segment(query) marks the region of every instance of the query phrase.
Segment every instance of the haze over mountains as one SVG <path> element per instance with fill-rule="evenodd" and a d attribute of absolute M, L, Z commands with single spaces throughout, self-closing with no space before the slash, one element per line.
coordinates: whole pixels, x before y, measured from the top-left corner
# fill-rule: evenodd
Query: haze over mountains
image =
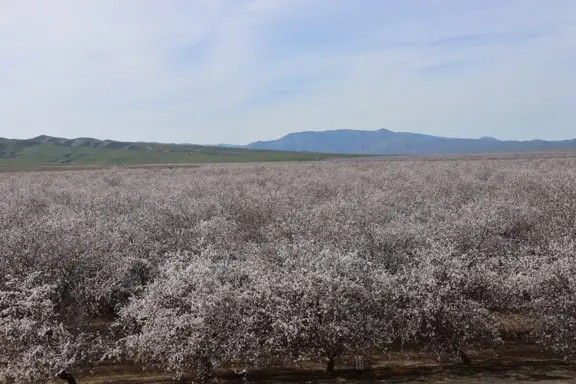
<path fill-rule="evenodd" d="M 306 151 L 328 153 L 381 155 L 394 154 L 453 154 L 495 152 L 537 151 L 546 150 L 559 150 L 576 148 L 576 139 L 557 141 L 534 140 L 526 141 L 503 141 L 490 137 L 484 137 L 477 139 L 467 139 L 440 137 L 431 135 L 405 132 L 394 132 L 387 129 L 381 129 L 376 131 L 348 130 L 336 130 L 316 132 L 311 131 L 292 133 L 276 140 L 255 142 L 241 147 L 247 148 L 289 151 Z"/>

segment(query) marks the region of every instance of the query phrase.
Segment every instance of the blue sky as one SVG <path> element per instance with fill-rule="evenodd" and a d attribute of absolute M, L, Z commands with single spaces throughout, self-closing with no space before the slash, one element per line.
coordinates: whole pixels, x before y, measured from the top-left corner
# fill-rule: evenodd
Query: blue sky
<path fill-rule="evenodd" d="M 291 132 L 307 130 L 352 129 L 408 131 L 455 137 L 492 136 L 503 139 L 563 139 L 576 137 L 576 0 L 115 0 L 0 0 L 0 137 L 28 138 L 41 134 L 68 137 L 88 136 L 121 140 L 238 144 L 276 138 Z"/>

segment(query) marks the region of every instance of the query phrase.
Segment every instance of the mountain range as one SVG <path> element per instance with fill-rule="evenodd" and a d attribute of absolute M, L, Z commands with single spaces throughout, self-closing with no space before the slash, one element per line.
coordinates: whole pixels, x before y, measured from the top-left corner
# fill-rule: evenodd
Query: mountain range
<path fill-rule="evenodd" d="M 476 139 L 452 138 L 405 132 L 396 132 L 386 129 L 381 129 L 376 131 L 348 130 L 308 131 L 289 134 L 277 140 L 265 141 L 259 141 L 243 146 L 234 146 L 245 148 L 290 151 L 306 151 L 328 153 L 351 154 L 386 155 L 399 154 L 451 154 L 528 151 L 559 150 L 576 148 L 576 139 L 559 141 L 532 140 L 528 141 L 504 141 L 489 137 L 484 137 Z"/>

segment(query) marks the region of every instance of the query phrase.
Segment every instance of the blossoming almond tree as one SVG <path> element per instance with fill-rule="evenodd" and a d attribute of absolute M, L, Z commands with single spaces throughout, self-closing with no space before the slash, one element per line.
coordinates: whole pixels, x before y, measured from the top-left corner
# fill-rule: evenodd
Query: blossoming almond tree
<path fill-rule="evenodd" d="M 401 340 L 419 345 L 423 349 L 439 354 L 449 353 L 460 357 L 465 364 L 470 364 L 470 359 L 463 350 L 470 348 L 474 349 L 483 344 L 494 345 L 500 341 L 497 323 L 493 313 L 487 310 L 482 303 L 466 295 L 466 286 L 470 272 L 467 263 L 455 251 L 453 246 L 436 243 L 427 248 L 419 251 L 412 265 L 399 274 L 396 286 L 403 308 L 398 311 L 398 322 L 396 326 L 399 331 Z"/>
<path fill-rule="evenodd" d="M 269 338 L 274 342 L 267 343 L 276 349 L 276 354 L 284 354 L 296 361 L 305 360 L 326 360 L 326 370 L 330 372 L 334 370 L 336 358 L 349 354 L 365 354 L 373 348 L 382 346 L 392 340 L 393 336 L 389 326 L 393 307 L 381 299 L 389 296 L 388 287 L 372 274 L 371 268 L 358 255 L 320 249 L 312 245 L 306 244 L 295 249 L 285 260 L 282 266 L 262 271 L 259 287 L 266 292 L 267 299 L 262 303 L 272 322 Z"/>
<path fill-rule="evenodd" d="M 242 327 L 251 317 L 251 312 L 257 308 L 251 304 L 250 295 L 249 277 L 236 265 L 227 261 L 216 261 L 220 256 L 206 252 L 201 255 L 183 254 L 174 255 L 162 268 L 158 279 L 145 290 L 141 296 L 135 298 L 121 311 L 121 315 L 116 324 L 125 336 L 119 341 L 119 353 L 125 357 L 144 364 L 149 367 L 157 367 L 173 373 L 178 377 L 188 374 L 196 374 L 200 377 L 211 375 L 212 371 L 249 354 L 252 341 L 249 332 Z"/>
<path fill-rule="evenodd" d="M 536 266 L 532 271 L 527 289 L 534 298 L 529 304 L 529 310 L 540 325 L 533 330 L 542 345 L 569 358 L 574 358 L 576 353 L 576 243 L 573 239 L 567 238 L 560 241 L 551 243 L 549 247 L 549 257 L 541 257 Z"/>
<path fill-rule="evenodd" d="M 54 287 L 46 284 L 38 283 L 39 274 L 32 274 L 24 279 L 17 279 L 7 276 L 0 287 L 0 382 L 29 382 L 39 380 L 53 379 L 62 369 L 70 369 L 85 361 L 90 354 L 94 346 L 81 337 L 76 337 L 64 327 L 55 311 L 55 306 L 52 300 L 54 293 Z"/>

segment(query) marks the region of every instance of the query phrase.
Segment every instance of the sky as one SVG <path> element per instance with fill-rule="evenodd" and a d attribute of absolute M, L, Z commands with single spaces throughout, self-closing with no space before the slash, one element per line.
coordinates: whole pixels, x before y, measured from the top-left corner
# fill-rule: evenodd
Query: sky
<path fill-rule="evenodd" d="M 564 139 L 576 137 L 576 0 L 49 0 L 0 0 L 0 137 L 29 138 L 42 134 L 71 138 L 92 137 L 103 139 L 210 144 L 244 144 L 255 141 L 275 139 L 292 132 L 345 129 L 406 131 L 452 137 L 492 136 L 501 139 Z"/>

